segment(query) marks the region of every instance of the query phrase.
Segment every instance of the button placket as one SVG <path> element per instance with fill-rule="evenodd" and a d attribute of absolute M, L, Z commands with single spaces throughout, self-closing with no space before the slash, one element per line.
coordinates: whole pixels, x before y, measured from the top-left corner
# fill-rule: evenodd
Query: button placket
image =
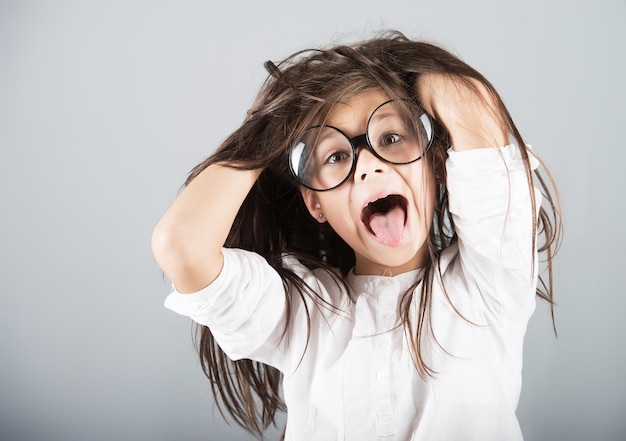
<path fill-rule="evenodd" d="M 395 434 L 396 430 L 391 402 L 390 373 L 392 333 L 396 320 L 395 308 L 396 300 L 394 285 L 392 279 L 386 279 L 378 286 L 377 303 L 376 332 L 373 343 L 373 386 L 374 408 L 376 416 L 376 428 L 379 436 L 387 436 Z"/>

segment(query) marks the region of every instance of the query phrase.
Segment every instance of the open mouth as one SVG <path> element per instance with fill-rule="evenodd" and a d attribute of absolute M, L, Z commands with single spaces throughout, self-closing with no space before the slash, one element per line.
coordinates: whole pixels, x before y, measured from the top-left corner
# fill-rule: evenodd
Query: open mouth
<path fill-rule="evenodd" d="M 400 244 L 404 236 L 405 226 L 407 218 L 407 200 L 403 196 L 394 194 L 368 203 L 363 209 L 361 215 L 361 219 L 368 230 L 376 239 L 385 245 L 395 247 Z"/>

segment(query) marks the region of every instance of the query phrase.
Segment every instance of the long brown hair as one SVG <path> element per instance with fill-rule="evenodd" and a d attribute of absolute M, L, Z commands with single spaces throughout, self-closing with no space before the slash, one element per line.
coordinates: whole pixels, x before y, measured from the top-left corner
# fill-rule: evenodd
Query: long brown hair
<path fill-rule="evenodd" d="M 262 255 L 284 280 L 287 312 L 294 302 L 305 300 L 304 304 L 330 308 L 292 272 L 281 264 L 284 252 L 297 256 L 302 263 L 312 268 L 339 269 L 344 275 L 355 263 L 353 251 L 328 225 L 315 222 L 303 205 L 296 181 L 290 176 L 287 164 L 287 150 L 306 128 L 323 120 L 336 103 L 368 90 L 380 89 L 392 99 L 407 99 L 419 102 L 415 86 L 418 75 L 432 72 L 443 73 L 474 88 L 477 83 L 483 85 L 491 96 L 495 111 L 519 147 L 525 145 L 507 110 L 493 87 L 481 74 L 447 51 L 433 44 L 410 40 L 398 32 L 388 32 L 371 39 L 354 44 L 297 52 L 279 63 L 265 62 L 269 75 L 240 128 L 227 138 L 214 154 L 194 168 L 187 179 L 186 185 L 210 164 L 220 162 L 244 169 L 265 169 L 242 204 L 225 245 L 250 250 Z M 275 368 L 249 360 L 231 361 L 217 345 L 209 328 L 200 326 L 196 337 L 202 368 L 208 378 L 222 416 L 230 415 L 236 423 L 259 437 L 285 407 L 279 392 L 282 376 Z M 438 184 L 435 214 L 428 243 L 431 264 L 426 267 L 416 323 L 410 323 L 408 309 L 414 290 L 408 291 L 402 303 L 402 314 L 417 371 L 424 377 L 432 373 L 420 355 L 421 336 L 428 328 L 430 302 L 433 279 L 438 273 L 437 261 L 443 249 L 456 242 L 456 233 L 449 214 L 444 175 Z M 529 187 L 536 185 L 542 192 L 546 207 L 540 207 L 536 228 L 543 241 L 532 246 L 545 255 L 546 277 L 538 286 L 537 295 L 548 301 L 553 312 L 552 260 L 559 243 L 560 218 L 551 178 L 532 171 L 526 148 L 519 148 L 526 163 Z M 445 174 L 444 164 L 450 137 L 444 127 L 435 121 L 434 142 L 427 157 L 430 166 L 440 174 Z M 536 202 L 532 191 L 534 210 Z"/>

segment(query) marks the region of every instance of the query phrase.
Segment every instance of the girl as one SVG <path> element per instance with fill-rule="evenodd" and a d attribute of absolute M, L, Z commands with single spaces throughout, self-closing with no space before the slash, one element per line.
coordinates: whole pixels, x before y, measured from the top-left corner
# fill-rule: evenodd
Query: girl
<path fill-rule="evenodd" d="M 270 75 L 243 123 L 212 156 L 193 169 L 182 191 L 155 228 L 153 239 L 154 256 L 175 287 L 165 306 L 200 323 L 198 343 L 201 363 L 222 411 L 230 414 L 238 424 L 258 435 L 275 420 L 277 410 L 288 411 L 285 440 L 522 440 L 515 412 L 520 391 L 523 337 L 538 294 L 552 304 L 551 282 L 538 284 L 538 252 L 545 252 L 548 270 L 558 241 L 559 221 L 546 181 L 537 174 L 538 159 L 526 146 L 496 91 L 482 75 L 440 47 L 391 33 L 361 43 L 296 53 L 277 65 L 266 62 Z"/>

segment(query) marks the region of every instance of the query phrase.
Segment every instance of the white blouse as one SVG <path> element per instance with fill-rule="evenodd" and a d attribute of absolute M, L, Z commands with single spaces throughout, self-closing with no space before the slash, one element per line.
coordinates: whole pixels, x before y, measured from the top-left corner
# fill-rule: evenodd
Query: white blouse
<path fill-rule="evenodd" d="M 282 280 L 260 255 L 237 249 L 224 249 L 224 267 L 216 281 L 195 294 L 170 293 L 164 306 L 210 328 L 223 351 L 234 360 L 248 358 L 276 367 L 284 374 L 284 398 L 289 410 L 285 441 L 318 440 L 399 440 L 430 441 L 441 440 L 510 441 L 523 439 L 515 413 L 520 393 L 523 340 L 529 318 L 535 307 L 537 257 L 533 250 L 533 214 L 527 176 L 517 148 L 510 146 L 449 153 L 447 164 L 450 211 L 460 240 L 444 251 L 439 261 L 441 277 L 435 276 L 432 292 L 431 325 L 426 332 L 422 356 L 435 375 L 422 379 L 414 365 L 399 314 L 399 304 L 405 292 L 421 277 L 420 269 L 393 277 L 347 275 L 353 301 L 324 270 L 311 271 L 287 255 L 284 262 L 336 309 L 294 296 L 290 327 L 284 335 L 286 312 Z M 417 311 L 420 300 L 421 281 L 411 302 L 411 312 Z M 308 342 L 306 308 L 311 318 Z M 535 190 L 537 208 L 542 200 L 539 192 Z"/>

